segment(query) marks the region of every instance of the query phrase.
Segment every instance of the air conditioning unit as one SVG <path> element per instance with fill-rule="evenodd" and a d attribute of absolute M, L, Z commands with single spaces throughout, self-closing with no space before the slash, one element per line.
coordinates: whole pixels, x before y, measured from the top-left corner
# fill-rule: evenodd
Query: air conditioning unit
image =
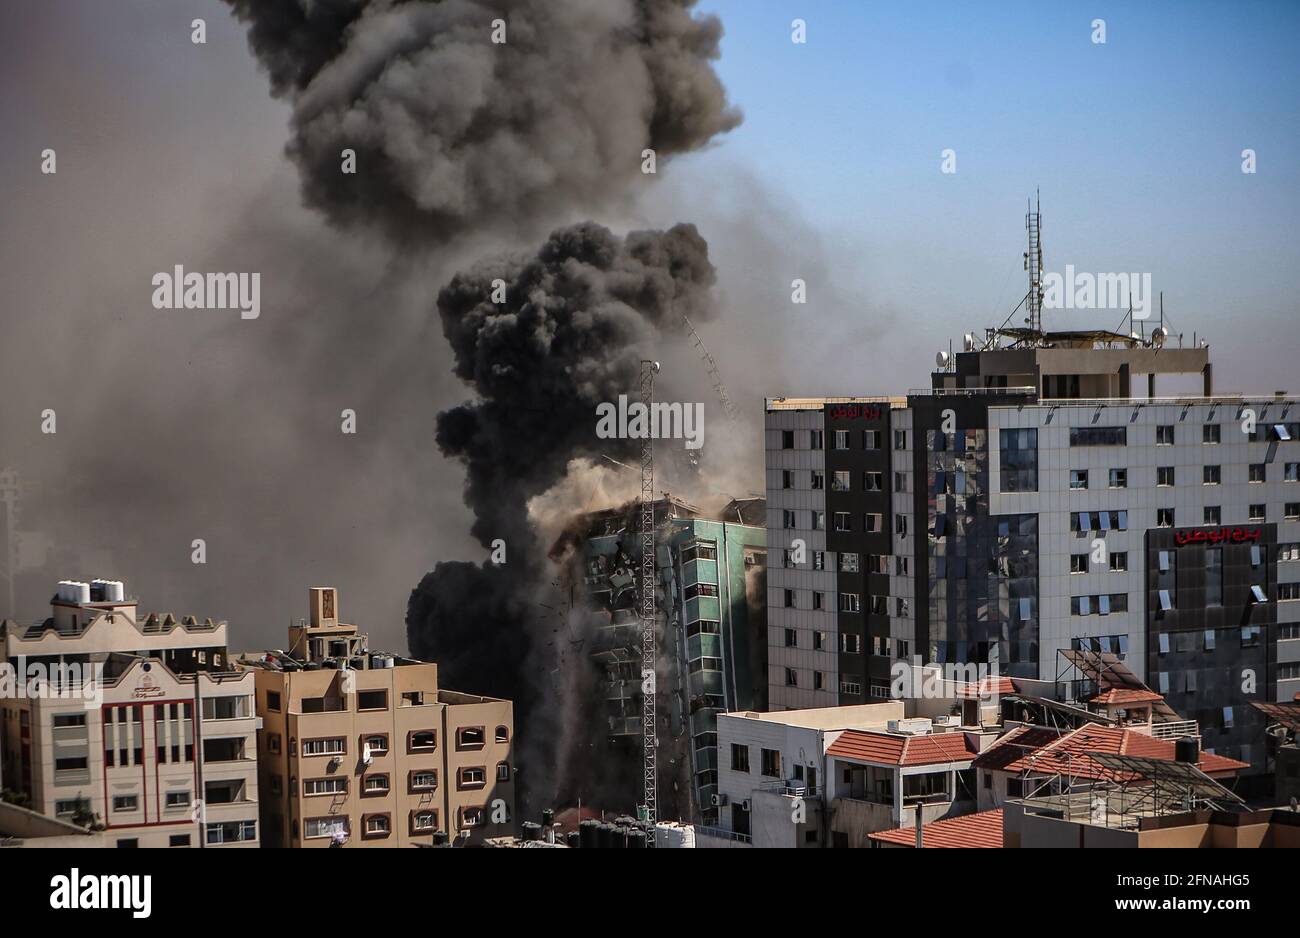
<path fill-rule="evenodd" d="M 342 758 L 336 755 L 331 758 L 329 764 L 330 769 L 336 769 L 342 765 Z"/>
<path fill-rule="evenodd" d="M 711 796 L 711 805 L 714 807 L 719 807 L 726 806 L 729 802 L 728 796 L 725 794 L 720 794 L 716 793 Z"/>
<path fill-rule="evenodd" d="M 751 803 L 749 799 L 744 799 L 740 804 L 741 809 L 745 812 L 749 812 L 751 808 Z"/>

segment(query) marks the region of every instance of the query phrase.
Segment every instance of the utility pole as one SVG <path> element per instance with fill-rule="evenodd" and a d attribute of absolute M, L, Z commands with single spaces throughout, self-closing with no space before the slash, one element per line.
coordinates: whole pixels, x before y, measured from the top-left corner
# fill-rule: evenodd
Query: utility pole
<path fill-rule="evenodd" d="M 654 847 L 654 826 L 657 820 L 657 750 L 656 689 L 656 583 L 655 528 L 653 462 L 653 438 L 648 431 L 642 442 L 641 544 L 641 575 L 640 579 L 642 659 L 644 806 L 645 820 L 651 827 L 647 841 L 647 847 Z M 660 367 L 657 361 L 641 360 L 641 399 L 648 419 L 652 416 L 653 380 Z"/>

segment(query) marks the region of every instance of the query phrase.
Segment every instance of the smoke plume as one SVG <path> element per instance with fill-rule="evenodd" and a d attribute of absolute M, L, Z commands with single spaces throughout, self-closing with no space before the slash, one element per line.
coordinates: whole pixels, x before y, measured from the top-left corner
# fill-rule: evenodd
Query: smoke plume
<path fill-rule="evenodd" d="M 722 27 L 714 17 L 693 17 L 689 0 L 225 0 L 249 26 L 250 47 L 269 72 L 272 91 L 293 104 L 292 135 L 287 151 L 300 169 L 304 198 L 335 224 L 378 228 L 400 242 L 447 243 L 466 234 L 543 231 L 554 224 L 628 200 L 642 177 L 642 150 L 651 147 L 660 160 L 700 147 L 740 122 L 709 62 L 717 57 Z M 356 153 L 356 174 L 340 172 L 345 148 Z"/>
<path fill-rule="evenodd" d="M 529 503 L 564 479 L 574 460 L 604 456 L 635 461 L 636 441 L 596 438 L 596 405 L 637 391 L 640 361 L 659 333 L 679 331 L 682 315 L 705 319 L 711 311 L 709 292 L 716 276 L 704 241 L 690 224 L 620 237 L 591 222 L 555 231 L 532 259 L 490 262 L 455 276 L 440 293 L 437 304 L 454 357 L 456 374 L 472 388 L 477 398 L 439 414 L 437 439 L 442 452 L 464 464 L 466 501 L 475 514 L 473 534 L 486 549 L 499 539 L 506 547 L 505 563 L 440 562 L 413 592 L 407 612 L 408 640 L 413 655 L 438 661 L 444 674 L 459 687 L 515 700 L 523 713 L 533 712 L 540 696 L 556 689 L 543 679 L 559 661 L 558 635 L 569 626 L 557 608 L 544 544 L 529 517 Z M 493 303 L 494 283 L 505 283 L 505 303 Z M 543 727 L 533 724 L 534 740 L 543 734 Z M 541 719 L 557 718 L 553 707 Z"/>

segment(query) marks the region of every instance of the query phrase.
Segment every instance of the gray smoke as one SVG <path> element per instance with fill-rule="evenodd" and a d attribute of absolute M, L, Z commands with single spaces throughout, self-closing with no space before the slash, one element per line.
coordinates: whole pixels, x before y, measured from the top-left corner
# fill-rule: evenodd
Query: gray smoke
<path fill-rule="evenodd" d="M 636 441 L 597 438 L 595 406 L 627 393 L 635 398 L 641 359 L 659 344 L 658 333 L 680 332 L 683 315 L 702 320 L 711 313 L 710 289 L 716 276 L 705 243 L 692 225 L 632 233 L 624 239 L 591 222 L 554 231 L 534 257 L 485 263 L 455 277 L 440 293 L 437 306 L 455 359 L 455 372 L 476 394 L 475 399 L 439 414 L 437 439 L 442 452 L 466 465 L 465 499 L 475 515 L 473 534 L 486 549 L 498 538 L 506 548 L 506 563 L 440 562 L 412 594 L 406 619 L 411 653 L 435 661 L 454 685 L 515 700 L 534 739 L 556 740 L 554 694 L 558 689 L 546 678 L 559 665 L 568 623 L 548 612 L 565 599 L 547 586 L 554 571 L 530 521 L 527 503 L 561 481 L 574 457 L 610 457 L 635 461 Z M 493 302 L 494 280 L 506 284 L 506 302 Z"/>
<path fill-rule="evenodd" d="M 269 72 L 273 92 L 293 104 L 292 135 L 287 151 L 300 169 L 304 199 L 336 224 L 378 228 L 398 242 L 446 243 L 471 233 L 539 234 L 553 224 L 626 201 L 642 181 L 642 150 L 652 147 L 660 160 L 700 147 L 740 122 L 709 62 L 717 57 L 721 28 L 716 18 L 692 16 L 693 0 L 225 0 L 248 25 L 250 46 Z M 358 171 L 353 176 L 341 173 L 342 150 L 355 150 Z M 493 42 L 493 22 L 505 21 L 505 43 Z"/>

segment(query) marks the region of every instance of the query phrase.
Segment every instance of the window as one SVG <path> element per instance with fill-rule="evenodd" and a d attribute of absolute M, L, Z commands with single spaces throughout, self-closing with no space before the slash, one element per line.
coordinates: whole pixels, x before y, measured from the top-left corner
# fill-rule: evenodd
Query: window
<path fill-rule="evenodd" d="M 851 488 L 851 482 L 850 478 L 851 474 L 848 470 L 834 470 L 832 478 L 832 485 L 831 490 L 835 492 L 848 492 Z"/>
<path fill-rule="evenodd" d="M 843 533 L 852 531 L 851 520 L 851 514 L 848 512 L 834 512 L 834 531 Z"/>
<path fill-rule="evenodd" d="M 1203 424 L 1203 444 L 1207 444 L 1211 445 L 1220 443 L 1221 433 L 1219 424 Z"/>
<path fill-rule="evenodd" d="M 825 605 L 825 593 L 821 591 L 812 591 L 812 606 L 813 610 L 823 610 Z"/>
<path fill-rule="evenodd" d="M 815 530 L 825 530 L 826 526 L 826 513 L 823 511 L 811 511 L 812 521 L 812 528 Z"/>
<path fill-rule="evenodd" d="M 69 714 L 55 714 L 53 718 L 53 727 L 57 729 L 61 728 L 82 727 L 86 726 L 86 717 L 84 713 L 73 713 Z"/>
<path fill-rule="evenodd" d="M 1248 519 L 1253 522 L 1264 522 L 1266 519 L 1266 506 L 1263 504 L 1251 504 L 1248 509 Z"/>
<path fill-rule="evenodd" d="M 835 443 L 834 448 L 837 450 L 848 450 L 850 447 L 849 438 L 850 432 L 847 430 L 834 430 L 834 439 Z"/>
<path fill-rule="evenodd" d="M 883 491 L 883 479 L 884 473 L 879 471 L 866 471 L 863 478 L 864 490 L 874 492 Z"/>
<path fill-rule="evenodd" d="M 486 784 L 486 768 L 481 766 L 463 767 L 458 769 L 457 784 L 458 790 L 483 788 Z"/>
<path fill-rule="evenodd" d="M 781 449 L 788 450 L 794 449 L 794 430 L 783 430 L 781 433 Z"/>
<path fill-rule="evenodd" d="M 438 775 L 437 770 L 431 769 L 413 771 L 409 775 L 408 786 L 411 793 L 436 789 L 438 785 Z"/>
<path fill-rule="evenodd" d="M 893 483 L 894 491 L 898 493 L 904 493 L 908 491 L 907 480 L 907 473 L 900 471 L 895 471 L 893 478 Z"/>
<path fill-rule="evenodd" d="M 1163 445 L 1173 445 L 1175 440 L 1174 425 L 1159 425 L 1157 428 L 1157 434 L 1156 443 L 1158 446 Z"/>
<path fill-rule="evenodd" d="M 1082 574 L 1087 572 L 1089 554 L 1075 554 L 1070 556 L 1070 572 L 1073 574 Z"/>
<path fill-rule="evenodd" d="M 369 838 L 381 838 L 389 836 L 391 832 L 391 819 L 389 814 L 372 814 L 363 816 L 363 836 Z"/>
<path fill-rule="evenodd" d="M 113 812 L 132 812 L 138 810 L 138 795 L 113 796 Z"/>
<path fill-rule="evenodd" d="M 1070 428 L 1069 446 L 1127 446 L 1127 427 L 1120 427 L 1076 427 Z"/>
<path fill-rule="evenodd" d="M 387 690 L 370 690 L 368 691 L 359 691 L 357 695 L 358 709 L 363 711 L 372 710 L 386 710 L 388 706 Z"/>
<path fill-rule="evenodd" d="M 789 648 L 793 648 L 797 647 L 797 633 L 795 629 L 791 628 L 786 628 L 784 631 L 785 647 Z"/>
<path fill-rule="evenodd" d="M 796 527 L 796 515 L 794 511 L 786 509 L 788 510 L 783 510 L 783 527 L 786 529 L 792 529 Z"/>
<path fill-rule="evenodd" d="M 1278 562 L 1292 562 L 1300 560 L 1300 543 L 1282 543 L 1278 545 Z"/>
<path fill-rule="evenodd" d="M 829 644 L 829 633 L 822 631 L 813 631 L 813 650 L 822 650 Z"/>
<path fill-rule="evenodd" d="M 850 696 L 860 696 L 862 691 L 860 682 L 851 679 L 843 678 L 840 683 L 840 691 L 841 695 Z"/>
<path fill-rule="evenodd" d="M 746 745 L 731 743 L 731 770 L 750 774 L 749 747 Z"/>
<path fill-rule="evenodd" d="M 782 488 L 788 490 L 794 488 L 793 478 L 794 474 L 792 470 L 782 470 Z"/>
<path fill-rule="evenodd" d="M 1203 516 L 1203 523 L 1206 525 L 1219 525 L 1221 522 L 1221 506 L 1205 506 Z"/>
<path fill-rule="evenodd" d="M 863 433 L 863 441 L 864 449 L 869 450 L 879 450 L 881 447 L 881 432 L 876 430 L 865 430 Z"/>
<path fill-rule="evenodd" d="M 479 806 L 463 806 L 459 810 L 461 829 L 483 826 L 485 816 L 483 807 Z"/>
<path fill-rule="evenodd" d="M 783 606 L 786 608 L 794 608 L 796 604 L 795 599 L 795 590 L 787 588 L 783 590 Z"/>
<path fill-rule="evenodd" d="M 870 533 L 880 533 L 883 529 L 883 516 L 879 513 L 867 513 L 864 518 L 865 532 Z"/>
<path fill-rule="evenodd" d="M 1173 486 L 1175 483 L 1175 471 L 1174 467 L 1157 467 L 1157 477 L 1156 482 L 1157 486 Z"/>
<path fill-rule="evenodd" d="M 501 744 L 508 743 L 510 738 L 510 731 L 508 726 L 504 725 L 498 725 L 495 730 L 494 738 L 496 743 Z"/>
<path fill-rule="evenodd" d="M 431 750 L 436 748 L 437 735 L 435 730 L 418 730 L 412 731 L 408 734 L 408 752 L 423 751 Z"/>
<path fill-rule="evenodd" d="M 1126 468 L 1109 469 L 1109 488 L 1127 488 L 1127 472 Z"/>
<path fill-rule="evenodd" d="M 812 430 L 810 433 L 810 448 L 814 450 L 820 450 L 824 449 L 824 435 L 822 430 Z"/>
<path fill-rule="evenodd" d="M 457 730 L 456 747 L 458 751 L 481 749 L 485 742 L 485 730 L 483 726 L 472 726 L 470 727 L 462 727 Z"/>
<path fill-rule="evenodd" d="M 342 738 L 323 738 L 321 739 L 310 739 L 302 741 L 302 756 L 340 755 L 346 753 L 346 741 Z"/>
<path fill-rule="evenodd" d="M 860 566 L 860 558 L 858 553 L 854 552 L 843 552 L 839 554 L 839 571 L 847 573 L 855 573 L 859 572 Z"/>
<path fill-rule="evenodd" d="M 1278 601 L 1293 601 L 1300 600 L 1300 582 L 1293 582 L 1289 583 L 1279 583 L 1277 588 L 1278 592 Z"/>
<path fill-rule="evenodd" d="M 798 687 L 797 674 L 794 668 L 785 668 L 785 686 L 790 687 Z"/>
<path fill-rule="evenodd" d="M 841 652 L 849 654 L 857 654 L 861 653 L 861 636 L 851 633 L 841 633 Z"/>
<path fill-rule="evenodd" d="M 1300 502 L 1285 503 L 1284 510 L 1284 520 L 1289 521 L 1293 521 L 1300 520 Z"/>
<path fill-rule="evenodd" d="M 303 781 L 303 796 L 318 796 L 342 794 L 347 794 L 347 778 L 340 777 L 336 778 L 308 779 Z"/>
<path fill-rule="evenodd" d="M 309 818 L 304 821 L 304 839 L 332 838 L 335 834 L 346 834 L 348 830 L 348 819 L 344 817 L 323 817 L 321 818 Z M 208 843 L 213 842 L 210 836 Z"/>
<path fill-rule="evenodd" d="M 411 825 L 412 833 L 431 832 L 437 829 L 438 825 L 438 814 L 436 810 L 422 810 L 411 813 Z"/>
<path fill-rule="evenodd" d="M 169 835 L 169 848 L 187 848 L 191 846 L 191 835 L 187 834 Z"/>
<path fill-rule="evenodd" d="M 386 795 L 390 790 L 390 780 L 388 774 L 384 773 L 363 776 L 362 785 L 362 792 L 363 796 L 375 796 Z"/>
<path fill-rule="evenodd" d="M 1221 482 L 1221 467 L 1218 465 L 1207 465 L 1203 467 L 1203 485 L 1219 485 Z"/>
<path fill-rule="evenodd" d="M 1300 463 L 1294 462 L 1289 462 L 1284 464 L 1284 482 L 1295 482 L 1300 481 Z"/>
<path fill-rule="evenodd" d="M 840 593 L 840 611 L 845 612 L 856 613 L 860 611 L 860 598 L 858 593 Z"/>
<path fill-rule="evenodd" d="M 1110 554 L 1109 559 L 1110 570 L 1116 572 L 1124 572 L 1128 570 L 1127 552 L 1115 552 Z"/>
<path fill-rule="evenodd" d="M 814 671 L 814 685 L 813 683 L 814 690 L 820 690 L 824 689 L 824 673 L 820 671 Z"/>
<path fill-rule="evenodd" d="M 896 515 L 896 533 L 900 536 L 906 536 L 908 532 L 908 515 L 899 513 L 901 514 Z"/>
<path fill-rule="evenodd" d="M 821 491 L 825 489 L 825 473 L 821 470 L 812 470 L 810 474 L 810 485 L 812 490 Z"/>
<path fill-rule="evenodd" d="M 1172 527 L 1174 524 L 1174 509 L 1170 508 L 1161 508 L 1157 510 L 1157 527 Z"/>
<path fill-rule="evenodd" d="M 1071 489 L 1078 490 L 1086 490 L 1088 487 L 1088 479 L 1089 475 L 1088 470 L 1071 470 L 1069 484 Z"/>
<path fill-rule="evenodd" d="M 361 737 L 362 752 L 367 753 L 372 757 L 378 757 L 387 755 L 389 748 L 388 736 L 385 734 L 373 734 Z"/>
<path fill-rule="evenodd" d="M 907 434 L 905 430 L 894 430 L 894 450 L 906 450 L 907 446 Z"/>
<path fill-rule="evenodd" d="M 781 759 L 780 752 L 777 750 L 762 748 L 760 752 L 761 775 L 766 777 L 781 778 Z"/>
<path fill-rule="evenodd" d="M 191 796 L 189 791 L 167 791 L 166 796 L 165 805 L 167 809 L 184 808 L 190 807 L 191 802 Z"/>
<path fill-rule="evenodd" d="M 1262 463 L 1249 464 L 1248 471 L 1248 481 L 1251 483 L 1262 483 L 1266 481 L 1266 466 Z"/>
<path fill-rule="evenodd" d="M 1038 461 L 1036 429 L 1000 430 L 1001 492 L 1033 492 L 1038 490 L 1037 473 Z"/>

